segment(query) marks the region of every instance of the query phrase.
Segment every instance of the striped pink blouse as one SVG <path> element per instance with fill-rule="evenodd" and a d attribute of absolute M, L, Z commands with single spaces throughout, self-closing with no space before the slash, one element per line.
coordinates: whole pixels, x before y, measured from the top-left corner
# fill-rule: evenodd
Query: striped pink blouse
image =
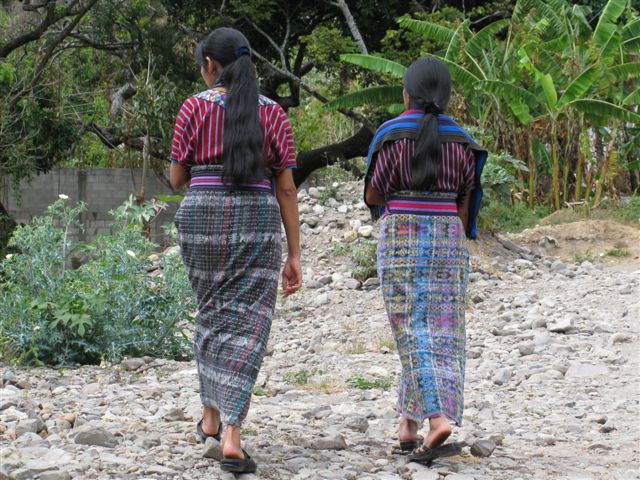
<path fill-rule="evenodd" d="M 223 133 L 225 93 L 214 90 L 208 90 L 187 99 L 183 104 L 176 118 L 171 155 L 171 161 L 187 166 L 222 163 Z M 270 168 L 275 172 L 297 167 L 292 130 L 286 114 L 279 104 L 260 95 L 259 104 L 259 115 L 265 139 L 264 150 Z"/>
<path fill-rule="evenodd" d="M 378 153 L 375 167 L 371 180 L 371 185 L 382 195 L 387 196 L 400 191 L 412 190 L 411 173 L 411 162 L 415 149 L 415 140 L 406 138 L 385 144 Z M 444 142 L 442 146 L 442 157 L 434 191 L 456 193 L 462 197 L 473 189 L 475 177 L 475 157 L 472 151 L 468 149 L 462 144 L 451 142 Z"/>

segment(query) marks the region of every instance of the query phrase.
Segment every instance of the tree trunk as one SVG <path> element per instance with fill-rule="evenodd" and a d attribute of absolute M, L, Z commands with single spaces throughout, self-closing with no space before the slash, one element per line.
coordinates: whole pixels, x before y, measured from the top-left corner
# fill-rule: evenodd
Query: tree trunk
<path fill-rule="evenodd" d="M 15 221 L 10 215 L 0 200 L 0 260 L 3 259 L 6 251 L 6 248 L 13 231 L 17 225 Z"/>
<path fill-rule="evenodd" d="M 561 206 L 560 199 L 560 173 L 558 153 L 557 128 L 555 119 L 552 119 L 551 132 L 552 165 L 552 195 L 554 210 L 560 210 Z"/>
<path fill-rule="evenodd" d="M 613 162 L 615 162 L 614 156 L 618 154 L 617 150 L 615 148 L 617 132 L 617 128 L 614 128 L 611 133 L 611 139 L 607 147 L 601 172 L 599 177 L 596 183 L 596 187 L 594 199 L 594 207 L 598 205 L 602 198 L 602 194 L 609 172 L 609 168 Z"/>
<path fill-rule="evenodd" d="M 293 173 L 296 186 L 301 184 L 316 170 L 341 161 L 345 161 L 353 158 L 366 156 L 369 145 L 373 137 L 372 132 L 366 127 L 362 127 L 358 132 L 351 137 L 341 142 L 311 150 L 300 152 L 297 158 L 297 167 Z"/>
<path fill-rule="evenodd" d="M 531 129 L 530 126 L 527 133 L 528 157 L 528 166 L 529 170 L 528 175 L 528 209 L 533 210 L 535 206 L 535 156 L 533 150 L 533 146 L 532 142 L 533 136 Z"/>

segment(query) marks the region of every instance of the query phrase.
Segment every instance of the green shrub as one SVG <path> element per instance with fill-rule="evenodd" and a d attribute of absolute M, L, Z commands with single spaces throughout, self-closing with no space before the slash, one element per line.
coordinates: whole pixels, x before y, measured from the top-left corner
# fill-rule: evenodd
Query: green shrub
<path fill-rule="evenodd" d="M 50 206 L 45 216 L 34 219 L 31 225 L 17 227 L 8 245 L 15 253 L 6 257 L 0 264 L 0 352 L 5 359 L 22 364 L 94 364 L 103 361 L 115 362 L 126 356 L 147 355 L 185 360 L 191 356 L 191 343 L 184 332 L 193 307 L 191 289 L 179 255 L 165 255 L 160 262 L 164 275 L 151 276 L 147 272 L 152 265 L 148 257 L 157 247 L 141 235 L 143 222 L 149 221 L 163 206 L 155 203 L 138 206 L 131 201 L 112 212 L 115 220 L 112 235 L 102 235 L 90 244 L 69 242 L 70 229 L 79 228 L 78 217 L 85 207 L 81 204 L 74 208 L 66 207 L 66 198 L 62 198 Z M 76 270 L 68 268 L 70 256 L 83 254 L 86 262 Z"/>
<path fill-rule="evenodd" d="M 322 371 L 318 369 L 306 370 L 308 369 L 303 369 L 296 371 L 292 371 L 285 373 L 284 378 L 285 381 L 290 384 L 301 385 L 306 385 L 313 376 L 322 373 Z"/>
<path fill-rule="evenodd" d="M 617 257 L 626 257 L 631 256 L 631 252 L 625 249 L 619 248 L 614 248 L 606 252 L 607 257 L 608 256 Z"/>
<path fill-rule="evenodd" d="M 352 259 L 356 266 L 352 272 L 352 277 L 362 282 L 363 282 L 369 278 L 377 277 L 377 242 L 363 242 L 354 246 L 352 250 Z"/>
<path fill-rule="evenodd" d="M 518 232 L 527 228 L 534 227 L 542 217 L 548 215 L 549 211 L 547 208 L 539 208 L 535 210 L 529 210 L 524 203 L 517 203 L 513 205 L 495 200 L 481 208 L 479 218 L 479 225 L 483 228 L 487 228 L 500 231 L 513 232 Z"/>
<path fill-rule="evenodd" d="M 391 378 L 386 377 L 370 380 L 360 376 L 355 376 L 347 379 L 347 384 L 355 388 L 364 390 L 369 389 L 379 388 L 384 390 L 388 390 L 391 386 L 392 382 Z"/>

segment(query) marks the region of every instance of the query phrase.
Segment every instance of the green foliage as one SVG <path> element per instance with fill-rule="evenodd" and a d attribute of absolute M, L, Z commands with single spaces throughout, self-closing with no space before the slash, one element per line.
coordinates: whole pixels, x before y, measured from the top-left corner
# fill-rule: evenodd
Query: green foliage
<path fill-rule="evenodd" d="M 376 389 L 389 390 L 392 384 L 392 379 L 388 377 L 378 378 L 370 380 L 361 376 L 355 376 L 347 379 L 347 384 L 357 389 L 365 390 L 372 389 Z"/>
<path fill-rule="evenodd" d="M 185 332 L 193 306 L 190 286 L 179 255 L 165 255 L 159 263 L 164 275 L 152 276 L 146 273 L 152 263 L 147 259 L 156 247 L 141 235 L 142 221 L 151 218 L 160 206 L 151 204 L 140 206 L 125 204 L 112 213 L 115 219 L 113 235 L 101 235 L 91 244 L 71 243 L 68 236 L 78 225 L 78 218 L 85 205 L 69 208 L 64 197 L 49 207 L 47 215 L 34 219 L 31 225 L 17 227 L 9 244 L 16 253 L 10 254 L 0 263 L 0 350 L 4 358 L 20 364 L 42 364 L 55 365 L 97 363 L 104 361 L 116 362 L 125 356 L 140 356 L 147 355 L 180 359 L 189 359 L 191 346 Z M 84 255 L 86 262 L 76 270 L 67 268 L 72 256 Z"/>
<path fill-rule="evenodd" d="M 356 266 L 352 272 L 353 278 L 363 282 L 369 278 L 373 278 L 377 276 L 377 242 L 363 242 L 354 245 L 352 252 L 352 260 Z"/>
<path fill-rule="evenodd" d="M 574 255 L 574 261 L 577 263 L 581 263 L 586 261 L 590 262 L 594 262 L 595 258 L 591 252 L 590 250 L 587 250 L 583 252 L 575 252 Z"/>
<path fill-rule="evenodd" d="M 497 201 L 505 203 L 511 202 L 511 197 L 514 190 L 521 190 L 522 186 L 518 177 L 519 174 L 528 173 L 528 168 L 524 163 L 505 152 L 501 152 L 497 154 L 490 153 L 483 171 L 483 186 L 484 192 L 488 200 L 492 202 Z"/>
<path fill-rule="evenodd" d="M 631 252 L 625 249 L 619 248 L 614 248 L 606 252 L 606 256 L 619 257 L 617 258 L 631 256 Z"/>
<path fill-rule="evenodd" d="M 258 386 L 255 386 L 253 392 L 254 395 L 257 396 L 267 396 L 268 393 L 267 390 L 262 387 Z"/>
<path fill-rule="evenodd" d="M 321 369 L 310 369 L 312 370 L 305 369 L 301 369 L 296 371 L 292 371 L 285 373 L 284 378 L 285 382 L 296 385 L 306 385 L 310 380 L 314 376 L 323 373 Z"/>
<path fill-rule="evenodd" d="M 529 210 L 524 203 L 520 202 L 513 205 L 505 202 L 494 201 L 483 207 L 480 212 L 479 222 L 482 227 L 494 230 L 506 232 L 518 232 L 527 228 L 531 228 L 538 224 L 541 218 L 547 216 L 550 212 L 548 208 L 540 207 L 535 210 Z"/>

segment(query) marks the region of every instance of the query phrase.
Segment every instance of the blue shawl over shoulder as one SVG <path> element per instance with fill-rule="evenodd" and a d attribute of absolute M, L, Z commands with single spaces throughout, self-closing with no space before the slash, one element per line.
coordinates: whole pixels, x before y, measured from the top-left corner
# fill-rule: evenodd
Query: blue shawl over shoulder
<path fill-rule="evenodd" d="M 451 118 L 445 115 L 438 115 L 440 138 L 441 142 L 455 142 L 465 144 L 474 152 L 476 160 L 474 188 L 471 192 L 469 219 L 469 229 L 468 236 L 474 240 L 477 236 L 477 218 L 482 198 L 483 192 L 480 179 L 488 154 L 487 150 L 477 144 L 473 138 Z M 368 153 L 365 179 L 370 179 L 374 168 L 377 154 L 386 142 L 392 142 L 404 138 L 415 139 L 424 112 L 411 112 L 403 114 L 384 123 L 379 127 L 374 138 L 371 143 Z M 374 220 L 379 218 L 382 213 L 380 207 L 370 206 Z"/>

